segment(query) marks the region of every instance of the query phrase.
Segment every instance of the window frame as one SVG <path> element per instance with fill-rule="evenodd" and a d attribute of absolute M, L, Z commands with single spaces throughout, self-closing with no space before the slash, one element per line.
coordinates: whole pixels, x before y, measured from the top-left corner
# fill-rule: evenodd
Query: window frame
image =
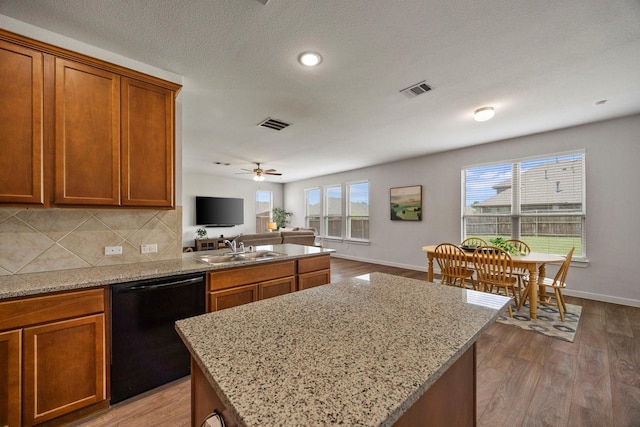
<path fill-rule="evenodd" d="M 345 217 L 344 212 L 344 188 L 342 184 L 332 184 L 323 186 L 323 197 L 324 205 L 322 223 L 324 231 L 323 236 L 328 239 L 343 239 L 344 233 L 344 222 Z M 334 190 L 339 189 L 340 194 L 339 201 L 340 199 L 339 213 L 329 213 L 330 206 L 329 199 L 331 190 Z M 329 232 L 333 227 L 330 226 L 330 222 L 332 218 L 334 219 L 339 218 L 340 222 L 339 231 L 339 235 L 330 235 Z"/>
<path fill-rule="evenodd" d="M 268 190 L 256 190 L 255 195 L 255 207 L 256 233 L 260 233 L 267 230 L 267 225 L 265 222 L 264 231 L 258 231 L 259 226 L 259 222 L 258 218 L 267 218 L 266 222 L 270 222 L 272 220 L 273 210 L 273 192 Z M 259 216 L 258 208 L 258 204 L 261 203 L 258 198 L 259 193 L 269 194 L 269 204 L 268 217 L 264 216 Z M 265 221 L 260 221 L 263 222 Z"/>
<path fill-rule="evenodd" d="M 322 223 L 323 201 L 322 192 L 322 188 L 318 186 L 304 189 L 304 204 L 305 214 L 305 226 L 311 228 L 315 228 L 319 236 L 323 236 Z M 313 191 L 318 191 L 319 212 L 317 216 L 311 216 L 309 212 L 309 194 Z M 316 227 L 312 224 L 311 219 L 313 218 L 317 222 L 318 226 Z"/>
<path fill-rule="evenodd" d="M 572 151 L 555 153 L 519 158 L 510 160 L 471 165 L 462 167 L 461 172 L 461 242 L 467 237 L 471 237 L 475 234 L 467 234 L 467 219 L 471 217 L 479 218 L 483 217 L 500 218 L 510 218 L 510 238 L 519 240 L 527 218 L 535 218 L 572 217 L 579 218 L 580 228 L 580 248 L 576 247 L 576 252 L 581 251 L 573 258 L 578 261 L 587 261 L 586 234 L 587 211 L 586 188 L 586 150 L 574 150 Z M 522 209 L 521 197 L 524 192 L 522 186 L 521 179 L 524 173 L 533 168 L 533 166 L 523 172 L 520 167 L 525 163 L 570 157 L 575 155 L 581 163 L 580 190 L 580 209 L 576 211 L 567 210 L 554 212 L 550 210 L 541 212 Z M 472 215 L 467 212 L 467 191 L 466 172 L 472 169 L 497 167 L 511 165 L 511 193 L 511 199 L 508 212 L 498 212 Z M 505 227 L 509 221 L 504 221 Z M 547 253 L 554 253 L 550 249 Z M 566 255 L 565 252 L 557 255 Z M 544 252 L 539 250 L 535 252 Z"/>
<path fill-rule="evenodd" d="M 370 230 L 371 197 L 370 184 L 369 180 L 359 180 L 345 183 L 345 218 L 344 222 L 346 225 L 346 238 L 348 241 L 359 242 L 370 242 Z M 368 215 L 365 216 L 361 215 L 352 215 L 352 188 L 353 186 L 366 183 L 367 187 L 367 207 Z M 352 218 L 366 218 L 367 224 L 367 238 L 353 237 L 352 232 Z"/>

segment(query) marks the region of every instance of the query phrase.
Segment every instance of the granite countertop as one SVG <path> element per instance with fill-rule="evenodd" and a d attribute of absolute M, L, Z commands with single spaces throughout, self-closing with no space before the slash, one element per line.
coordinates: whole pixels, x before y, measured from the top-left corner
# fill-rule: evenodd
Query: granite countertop
<path fill-rule="evenodd" d="M 489 326 L 505 308 L 509 298 L 380 273 L 372 274 L 178 321 L 176 327 L 200 368 L 240 426 L 260 426 L 271 425 L 304 426 L 340 423 L 351 426 L 390 426 L 469 348 L 483 330 Z"/>
<path fill-rule="evenodd" d="M 75 269 L 35 273 L 0 276 L 0 300 L 4 299 L 36 295 L 106 285 L 123 282 L 213 270 L 217 270 L 252 264 L 262 264 L 331 253 L 336 250 L 292 244 L 256 246 L 256 250 L 268 250 L 283 253 L 287 255 L 266 260 L 250 260 L 236 261 L 212 265 L 198 261 L 197 256 L 227 253 L 229 249 L 185 253 L 178 259 Z"/>

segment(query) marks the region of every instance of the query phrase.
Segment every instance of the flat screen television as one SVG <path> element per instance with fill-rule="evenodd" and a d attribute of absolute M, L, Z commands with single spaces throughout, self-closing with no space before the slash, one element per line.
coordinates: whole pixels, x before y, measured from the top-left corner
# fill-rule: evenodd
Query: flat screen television
<path fill-rule="evenodd" d="M 242 224 L 244 223 L 243 199 L 239 198 L 208 197 L 200 196 L 196 196 L 196 225 L 223 227 L 229 227 Z"/>

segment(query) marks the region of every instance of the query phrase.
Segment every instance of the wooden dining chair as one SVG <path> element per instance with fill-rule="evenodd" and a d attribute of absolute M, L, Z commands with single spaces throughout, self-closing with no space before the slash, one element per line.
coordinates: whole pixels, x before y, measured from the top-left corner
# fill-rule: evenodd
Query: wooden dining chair
<path fill-rule="evenodd" d="M 461 244 L 461 246 L 476 247 L 483 246 L 487 246 L 487 242 L 484 240 L 478 237 L 471 237 L 464 239 Z"/>
<path fill-rule="evenodd" d="M 526 269 L 517 267 L 515 267 L 513 273 L 516 277 L 518 281 L 517 286 L 517 290 L 519 299 L 522 299 L 522 289 L 526 288 L 526 282 L 528 281 L 529 273 Z M 530 254 L 531 250 L 528 244 L 523 241 L 516 239 L 505 240 L 505 243 L 511 243 L 517 250 L 519 255 L 525 255 Z"/>
<path fill-rule="evenodd" d="M 517 306 L 518 300 L 518 296 L 515 289 L 517 282 L 517 278 L 513 276 L 513 261 L 509 253 L 497 247 L 491 246 L 480 246 L 474 251 L 473 258 L 473 262 L 477 277 L 478 289 L 487 292 L 491 292 L 495 289 L 498 294 L 501 288 L 505 296 L 512 297 Z M 511 303 L 508 307 L 509 316 L 512 317 Z"/>
<path fill-rule="evenodd" d="M 474 271 L 467 266 L 467 261 L 465 252 L 455 244 L 449 243 L 442 243 L 437 246 L 435 250 L 435 257 L 440 269 L 442 277 L 441 281 L 444 284 L 466 288 L 469 282 L 473 289 L 477 289 L 476 283 L 473 277 Z"/>
<path fill-rule="evenodd" d="M 562 291 L 566 286 L 566 278 L 575 247 L 572 247 L 569 251 L 564 261 L 553 279 L 544 277 L 538 284 L 540 288 L 538 299 L 538 304 L 556 306 L 560 315 L 561 321 L 564 321 L 564 312 L 566 312 L 566 304 L 563 296 Z M 526 299 L 530 290 L 529 288 L 532 284 L 528 282 L 524 292 L 517 307 L 520 308 Z"/>

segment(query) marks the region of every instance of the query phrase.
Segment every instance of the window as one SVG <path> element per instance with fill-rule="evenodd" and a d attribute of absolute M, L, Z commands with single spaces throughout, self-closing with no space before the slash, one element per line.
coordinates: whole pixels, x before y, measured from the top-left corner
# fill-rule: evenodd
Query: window
<path fill-rule="evenodd" d="M 272 192 L 268 191 L 256 191 L 256 233 L 265 232 L 267 229 L 267 223 L 271 220 L 272 204 Z"/>
<path fill-rule="evenodd" d="M 586 258 L 585 222 L 586 218 L 584 153 L 580 152 L 533 159 L 527 159 L 510 163 L 471 167 L 463 170 L 463 207 L 462 211 L 463 237 L 480 237 L 488 241 L 495 237 L 511 238 L 523 240 L 530 246 L 532 251 L 565 255 L 571 247 L 575 247 L 574 258 Z"/>
<path fill-rule="evenodd" d="M 305 189 L 305 226 L 313 228 L 320 234 L 321 232 L 320 224 L 321 220 L 321 205 L 320 188 Z"/>
<path fill-rule="evenodd" d="M 357 240 L 369 240 L 369 185 L 367 181 L 346 184 L 347 185 L 347 238 Z"/>
<path fill-rule="evenodd" d="M 343 210 L 342 185 L 325 186 L 325 205 L 324 227 L 326 237 L 333 238 L 342 238 Z"/>
<path fill-rule="evenodd" d="M 315 228 L 319 235 L 332 239 L 348 239 L 346 240 L 368 242 L 369 238 L 369 186 L 368 181 L 359 181 L 350 183 L 330 185 L 323 188 L 311 188 L 305 190 L 306 226 Z"/>

